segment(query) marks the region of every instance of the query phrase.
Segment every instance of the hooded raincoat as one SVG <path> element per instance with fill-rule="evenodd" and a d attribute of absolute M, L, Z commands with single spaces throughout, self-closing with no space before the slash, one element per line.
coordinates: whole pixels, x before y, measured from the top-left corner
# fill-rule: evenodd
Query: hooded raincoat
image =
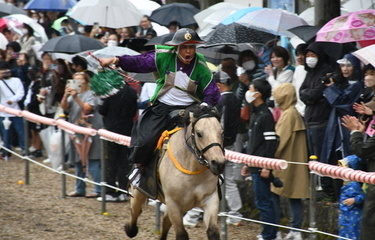
<path fill-rule="evenodd" d="M 289 83 L 282 83 L 273 91 L 273 95 L 280 108 L 282 111 L 280 118 L 276 125 L 276 133 L 280 139 L 279 145 L 274 156 L 280 159 L 284 159 L 287 161 L 305 163 L 308 161 L 308 155 L 306 135 L 306 128 L 302 118 L 295 107 L 297 100 L 295 89 L 293 85 Z M 279 177 L 284 184 L 282 188 L 275 188 L 273 185 L 271 190 L 278 195 L 290 198 L 298 199 L 309 198 L 309 179 L 307 166 L 293 164 L 289 164 L 287 169 L 280 171 L 274 171 L 275 177 Z"/>

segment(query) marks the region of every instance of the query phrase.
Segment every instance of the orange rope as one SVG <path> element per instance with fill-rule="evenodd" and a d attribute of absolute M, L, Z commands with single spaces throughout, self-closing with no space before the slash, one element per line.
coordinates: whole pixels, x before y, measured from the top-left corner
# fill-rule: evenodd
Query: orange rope
<path fill-rule="evenodd" d="M 185 169 L 182 167 L 174 156 L 171 149 L 170 150 L 170 145 L 168 142 L 167 147 L 168 156 L 170 157 L 170 158 L 172 162 L 173 162 L 177 169 L 186 174 L 191 175 L 195 175 L 199 174 L 203 172 L 207 169 L 206 167 L 202 166 L 202 168 L 198 171 L 193 172 Z"/>

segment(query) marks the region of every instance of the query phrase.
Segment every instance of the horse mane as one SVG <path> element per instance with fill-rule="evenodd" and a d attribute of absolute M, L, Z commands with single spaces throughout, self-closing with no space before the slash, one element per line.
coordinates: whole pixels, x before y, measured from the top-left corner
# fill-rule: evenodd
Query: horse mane
<path fill-rule="evenodd" d="M 205 115 L 208 117 L 214 117 L 218 119 L 220 122 L 220 115 L 216 108 L 214 106 L 208 105 L 194 105 L 186 109 L 188 113 L 188 114 L 185 114 L 185 124 L 189 124 L 191 120 L 190 118 L 190 114 L 189 113 L 192 113 L 194 118 L 197 119 Z"/>

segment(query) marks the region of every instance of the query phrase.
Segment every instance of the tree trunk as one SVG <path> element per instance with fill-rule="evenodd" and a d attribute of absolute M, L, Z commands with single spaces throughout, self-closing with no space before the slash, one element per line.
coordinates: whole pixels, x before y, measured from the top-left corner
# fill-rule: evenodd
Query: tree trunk
<path fill-rule="evenodd" d="M 168 4 L 176 2 L 183 3 L 189 3 L 193 5 L 202 10 L 208 8 L 208 7 L 220 2 L 223 2 L 223 0 L 198 0 L 200 1 L 194 0 L 166 0 L 167 5 Z"/>
<path fill-rule="evenodd" d="M 334 17 L 340 16 L 340 0 L 328 0 L 330 1 L 324 0 L 315 0 L 315 25 L 321 27 Z"/>

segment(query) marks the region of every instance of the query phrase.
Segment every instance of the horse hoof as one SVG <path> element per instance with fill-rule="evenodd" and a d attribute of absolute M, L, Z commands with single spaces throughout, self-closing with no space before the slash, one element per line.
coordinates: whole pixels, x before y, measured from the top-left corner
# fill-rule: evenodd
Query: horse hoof
<path fill-rule="evenodd" d="M 138 227 L 136 226 L 132 226 L 132 225 L 128 223 L 126 224 L 125 225 L 125 231 L 128 237 L 133 238 L 137 235 L 138 231 Z"/>

